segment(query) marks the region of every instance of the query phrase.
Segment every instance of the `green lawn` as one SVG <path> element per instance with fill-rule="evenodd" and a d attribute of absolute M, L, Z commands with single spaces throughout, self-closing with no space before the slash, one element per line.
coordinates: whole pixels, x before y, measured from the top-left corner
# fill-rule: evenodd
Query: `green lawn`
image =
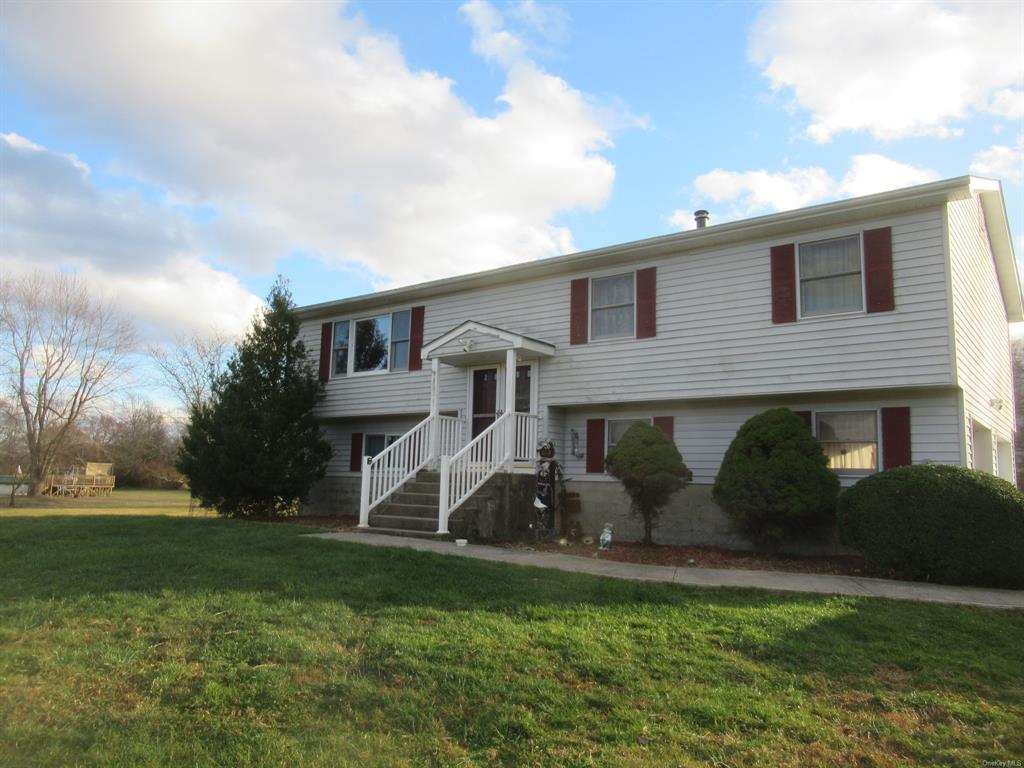
<path fill-rule="evenodd" d="M 9 766 L 119 765 L 124 766 L 680 765 L 897 766 L 912 764 L 981 765 L 983 760 L 1024 759 L 1024 614 L 875 600 L 775 595 L 750 591 L 710 591 L 624 582 L 419 553 L 300 538 L 307 528 L 191 517 L 183 516 L 110 514 L 71 505 L 0 511 L 0 765 Z M 159 509 L 176 506 L 165 497 L 143 495 Z"/>

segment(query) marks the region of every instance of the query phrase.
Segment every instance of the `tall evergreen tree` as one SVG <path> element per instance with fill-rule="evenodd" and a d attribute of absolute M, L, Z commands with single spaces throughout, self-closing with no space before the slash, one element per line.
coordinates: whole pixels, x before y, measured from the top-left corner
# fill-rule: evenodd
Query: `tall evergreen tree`
<path fill-rule="evenodd" d="M 233 354 L 224 373 L 214 381 L 211 401 L 193 406 L 178 461 L 178 469 L 189 478 L 192 492 L 204 506 L 213 507 L 222 515 L 271 517 L 295 513 L 315 481 L 323 477 L 331 450 L 311 412 L 323 391 L 303 343 L 298 340 L 299 325 L 286 281 L 279 276 L 268 297 L 266 307 Z"/>

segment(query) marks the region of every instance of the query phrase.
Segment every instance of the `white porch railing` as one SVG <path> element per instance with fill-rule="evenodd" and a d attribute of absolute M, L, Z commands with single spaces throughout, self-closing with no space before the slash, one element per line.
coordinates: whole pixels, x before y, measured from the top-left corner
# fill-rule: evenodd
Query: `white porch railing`
<path fill-rule="evenodd" d="M 502 467 L 510 463 L 510 442 L 508 432 L 515 423 L 515 413 L 505 412 L 462 449 L 450 457 L 442 454 L 440 469 L 440 496 L 438 526 L 438 534 L 448 534 L 448 520 L 451 514 Z"/>
<path fill-rule="evenodd" d="M 456 417 L 438 415 L 438 444 L 437 453 L 431 456 L 432 460 L 447 455 L 453 455 L 464 445 L 463 432 L 463 420 Z"/>
<path fill-rule="evenodd" d="M 443 416 L 429 416 L 374 457 L 364 457 L 361 484 L 360 513 L 359 527 L 367 527 L 369 523 L 369 513 L 422 469 L 438 455 L 435 451 L 453 453 L 461 443 L 462 423 L 459 418 Z"/>
<path fill-rule="evenodd" d="M 515 417 L 516 429 L 515 433 L 514 454 L 514 461 L 533 461 L 536 455 L 537 447 L 539 416 L 536 414 L 516 412 Z"/>

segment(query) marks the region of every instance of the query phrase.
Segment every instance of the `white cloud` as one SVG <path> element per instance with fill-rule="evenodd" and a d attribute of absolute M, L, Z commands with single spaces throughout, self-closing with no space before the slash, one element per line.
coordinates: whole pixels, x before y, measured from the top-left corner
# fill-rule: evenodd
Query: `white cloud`
<path fill-rule="evenodd" d="M 165 341 L 184 331 L 206 332 L 213 326 L 235 333 L 244 329 L 261 301 L 245 289 L 233 275 L 218 271 L 201 261 L 200 233 L 186 216 L 144 202 L 137 194 L 102 192 L 91 183 L 89 167 L 74 157 L 51 151 L 16 134 L 0 135 L 0 207 L 4 211 L 0 258 L 9 269 L 72 269 L 80 273 L 98 293 L 107 295 L 136 320 L 144 340 Z"/>
<path fill-rule="evenodd" d="M 898 162 L 877 154 L 865 154 L 851 157 L 851 166 L 839 185 L 838 197 L 854 197 L 921 184 L 939 179 L 941 175 L 937 172 Z"/>
<path fill-rule="evenodd" d="M 472 28 L 474 48 L 505 71 L 506 81 L 495 117 L 481 116 L 454 94 L 451 81 L 435 72 L 410 70 L 396 40 L 344 15 L 342 6 L 328 3 L 272 4 L 119 3 L 75 4 L 6 3 L 0 40 L 17 76 L 70 121 L 87 125 L 125 149 L 119 164 L 187 204 L 210 206 L 221 215 L 207 226 L 219 247 L 219 260 L 250 271 L 269 271 L 275 259 L 295 250 L 317 254 L 331 265 L 360 261 L 384 283 L 404 283 L 553 255 L 573 248 L 570 231 L 549 223 L 561 211 L 603 207 L 612 189 L 615 167 L 600 153 L 611 145 L 605 117 L 579 91 L 531 62 L 521 39 L 507 29 L 503 15 L 483 0 L 472 0 L 462 11 Z"/>
<path fill-rule="evenodd" d="M 731 203 L 726 210 L 712 213 L 713 219 L 720 221 L 737 219 L 765 213 L 794 209 L 834 199 L 865 195 L 927 182 L 940 178 L 937 172 L 897 162 L 877 154 L 852 156 L 849 171 L 839 180 L 823 168 L 814 166 L 778 172 L 762 170 L 740 172 L 717 169 L 696 178 L 693 183 L 695 204 Z M 686 230 L 691 213 L 677 208 L 666 217 L 670 225 Z"/>
<path fill-rule="evenodd" d="M 1024 101 L 1024 59 L 1021 55 L 1020 32 L 1024 16 L 1024 6 L 1016 2 L 949 3 L 932 0 L 887 3 L 839 2 L 817 3 L 789 0 L 772 4 L 761 14 L 752 31 L 751 57 L 776 90 L 790 92 L 796 106 L 811 113 L 808 137 L 825 143 L 838 133 L 865 131 L 882 140 L 918 135 L 947 136 L 958 134 L 953 122 L 968 117 L 971 112 L 988 112 L 1005 117 L 1021 114 Z"/>
<path fill-rule="evenodd" d="M 1024 184 L 1024 133 L 1020 133 L 1017 138 L 1016 146 L 995 145 L 977 153 L 971 162 L 970 171 L 979 175 L 991 177 L 1015 184 Z"/>

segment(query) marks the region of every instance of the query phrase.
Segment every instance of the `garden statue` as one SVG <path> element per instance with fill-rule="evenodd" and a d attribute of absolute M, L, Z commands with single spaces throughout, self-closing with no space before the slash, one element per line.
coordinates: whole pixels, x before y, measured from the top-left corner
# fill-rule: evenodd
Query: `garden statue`
<path fill-rule="evenodd" d="M 538 444 L 537 481 L 536 498 L 534 504 L 537 514 L 537 523 L 533 526 L 536 534 L 549 533 L 554 528 L 555 520 L 555 514 L 564 477 L 560 462 L 555 457 L 555 449 L 553 441 L 545 439 Z"/>
<path fill-rule="evenodd" d="M 607 551 L 611 549 L 612 541 L 612 531 L 613 527 L 611 523 L 605 523 L 605 524 L 599 540 L 600 546 L 600 550 Z"/>

